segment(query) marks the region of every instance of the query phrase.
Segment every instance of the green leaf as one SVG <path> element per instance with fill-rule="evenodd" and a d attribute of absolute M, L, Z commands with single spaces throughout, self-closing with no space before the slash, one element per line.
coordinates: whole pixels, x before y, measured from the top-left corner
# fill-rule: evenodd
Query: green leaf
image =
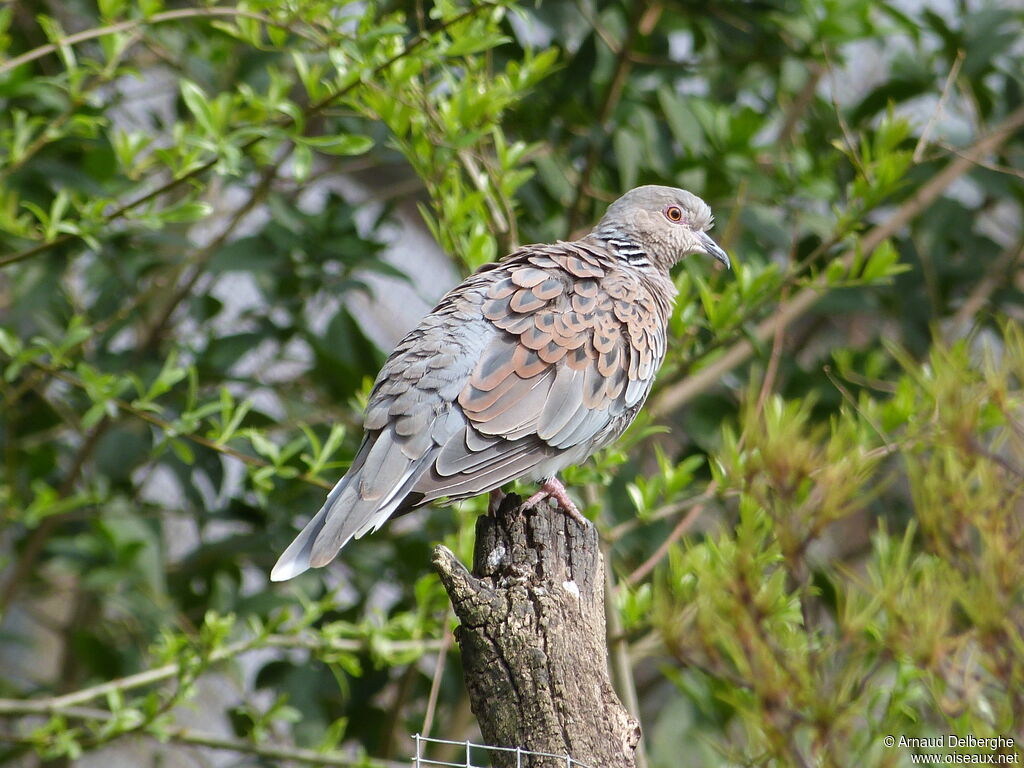
<path fill-rule="evenodd" d="M 220 394 L 220 406 L 221 428 L 219 433 L 215 438 L 215 443 L 219 446 L 224 445 L 234 437 L 245 417 L 252 408 L 252 402 L 246 399 L 236 405 L 234 398 L 226 387 L 222 387 Z"/>
<path fill-rule="evenodd" d="M 188 374 L 187 367 L 177 365 L 178 354 L 173 350 L 166 360 L 160 372 L 147 391 L 144 399 L 148 401 L 154 400 L 169 391 L 176 384 L 185 378 Z"/>
<path fill-rule="evenodd" d="M 353 134 L 341 134 L 336 136 L 305 137 L 300 140 L 305 144 L 327 154 L 347 156 L 365 154 L 375 145 L 373 139 L 369 136 Z"/>
<path fill-rule="evenodd" d="M 0 351 L 11 357 L 15 356 L 22 350 L 22 345 L 19 338 L 6 328 L 0 328 Z"/>
<path fill-rule="evenodd" d="M 297 181 L 303 181 L 307 179 L 311 171 L 313 158 L 310 148 L 306 143 L 297 143 L 294 147 L 292 155 L 292 174 Z"/>
<path fill-rule="evenodd" d="M 277 444 L 272 441 L 256 430 L 248 430 L 246 434 L 257 454 L 269 460 L 275 465 L 279 463 L 281 455 L 281 451 Z"/>
<path fill-rule="evenodd" d="M 704 145 L 704 131 L 696 117 L 680 96 L 672 91 L 667 87 L 662 87 L 657 91 L 658 100 L 673 136 L 683 149 L 695 152 L 700 151 Z"/>
<path fill-rule="evenodd" d="M 122 15 L 127 4 L 127 0 L 98 0 L 98 7 L 103 18 L 108 21 L 114 20 Z"/>
<path fill-rule="evenodd" d="M 484 33 L 475 35 L 464 35 L 450 45 L 445 52 L 448 57 L 455 57 L 469 55 L 497 47 L 506 43 L 511 42 L 511 38 L 501 35 Z"/>
<path fill-rule="evenodd" d="M 159 212 L 159 219 L 168 223 L 188 223 L 201 220 L 213 214 L 213 207 L 210 203 L 203 201 L 184 201 Z"/>
<path fill-rule="evenodd" d="M 216 130 L 214 116 L 211 106 L 203 90 L 195 83 L 184 78 L 180 84 L 180 92 L 187 107 L 208 135 L 215 135 L 219 132 Z"/>
<path fill-rule="evenodd" d="M 878 282 L 887 280 L 893 276 L 909 270 L 910 266 L 899 263 L 899 255 L 891 241 L 887 239 L 876 248 L 868 259 L 859 278 L 867 282 Z"/>
<path fill-rule="evenodd" d="M 177 438 L 170 438 L 169 443 L 176 456 L 186 465 L 191 466 L 195 461 L 195 454 L 190 445 L 186 442 Z"/>

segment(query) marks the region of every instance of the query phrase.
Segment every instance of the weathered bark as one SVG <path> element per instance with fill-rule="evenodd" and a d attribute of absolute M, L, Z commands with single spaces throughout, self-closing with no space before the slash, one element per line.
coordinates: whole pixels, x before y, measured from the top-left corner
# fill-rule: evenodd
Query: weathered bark
<path fill-rule="evenodd" d="M 472 574 L 446 547 L 435 548 L 434 563 L 461 623 L 457 633 L 472 708 L 487 744 L 564 755 L 593 768 L 635 768 L 635 750 L 641 736 L 638 722 L 628 714 L 613 690 L 608 673 L 604 607 L 603 561 L 595 527 L 585 527 L 546 504 L 525 511 L 518 496 L 508 495 L 494 515 L 482 516 L 478 522 Z M 567 761 L 522 756 L 523 768 L 565 766 Z M 515 754 L 494 752 L 491 763 L 500 768 L 516 766 Z"/>

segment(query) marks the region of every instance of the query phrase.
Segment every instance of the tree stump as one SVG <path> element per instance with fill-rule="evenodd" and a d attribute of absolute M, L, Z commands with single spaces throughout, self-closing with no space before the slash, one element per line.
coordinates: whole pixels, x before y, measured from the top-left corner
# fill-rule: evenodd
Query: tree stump
<path fill-rule="evenodd" d="M 471 705 L 486 743 L 564 756 L 559 759 L 522 756 L 520 765 L 526 768 L 566 767 L 565 754 L 591 768 L 635 768 L 635 752 L 640 736 L 639 723 L 626 711 L 614 691 L 609 679 L 605 622 L 603 560 L 595 527 L 583 526 L 548 504 L 525 510 L 519 496 L 508 495 L 495 513 L 478 519 L 472 574 L 445 546 L 435 548 L 433 561 L 460 621 L 456 636 L 460 648 Z M 515 753 L 492 751 L 492 764 L 500 768 L 517 766 Z"/>

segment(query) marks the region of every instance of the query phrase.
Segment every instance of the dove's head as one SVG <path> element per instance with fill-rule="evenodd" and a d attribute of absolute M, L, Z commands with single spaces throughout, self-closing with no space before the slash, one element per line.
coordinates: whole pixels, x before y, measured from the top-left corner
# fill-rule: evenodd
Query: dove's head
<path fill-rule="evenodd" d="M 595 228 L 593 234 L 602 240 L 623 259 L 638 266 L 645 266 L 647 262 L 666 271 L 686 255 L 698 253 L 709 255 L 730 268 L 729 256 L 711 238 L 706 232 L 713 224 L 713 214 L 705 202 L 688 191 L 671 187 L 648 185 L 631 190 L 610 205 L 604 216 Z"/>

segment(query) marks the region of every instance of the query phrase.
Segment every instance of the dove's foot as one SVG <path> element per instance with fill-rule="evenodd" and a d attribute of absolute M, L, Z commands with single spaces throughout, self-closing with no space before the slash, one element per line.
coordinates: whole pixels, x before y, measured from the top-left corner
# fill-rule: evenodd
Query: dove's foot
<path fill-rule="evenodd" d="M 554 499 L 558 507 L 571 518 L 585 527 L 589 526 L 590 522 L 579 510 L 569 496 L 564 486 L 556 476 L 544 481 L 539 491 L 527 499 L 523 506 L 531 507 L 548 498 Z"/>
<path fill-rule="evenodd" d="M 488 495 L 488 501 L 487 514 L 493 517 L 504 500 L 506 495 L 499 487 L 490 491 Z"/>

